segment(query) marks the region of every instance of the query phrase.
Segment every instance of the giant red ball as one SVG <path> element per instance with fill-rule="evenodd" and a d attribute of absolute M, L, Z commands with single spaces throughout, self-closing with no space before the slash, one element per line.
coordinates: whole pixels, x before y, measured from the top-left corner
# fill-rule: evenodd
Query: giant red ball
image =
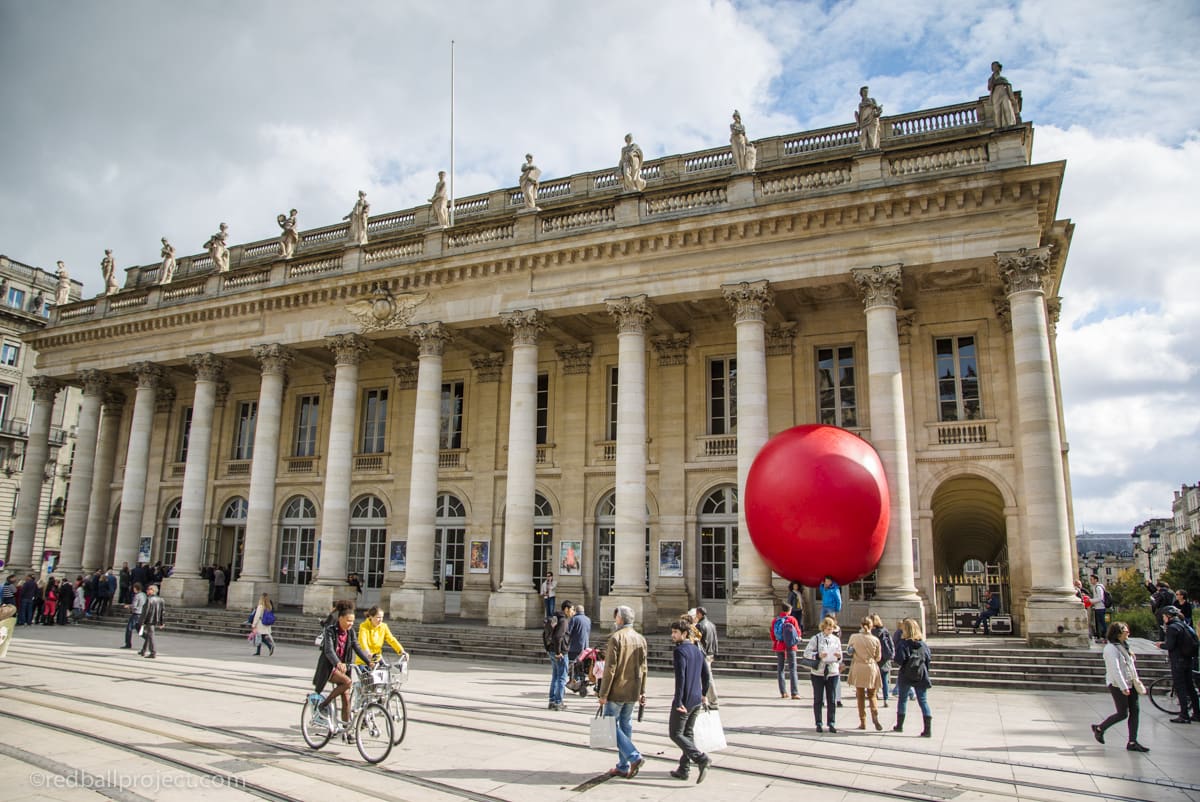
<path fill-rule="evenodd" d="M 743 502 L 751 540 L 768 565 L 780 576 L 814 587 L 828 574 L 841 585 L 858 580 L 875 569 L 883 552 L 889 521 L 889 496 L 884 468 L 876 451 L 869 443 L 846 430 L 826 425 L 812 424 L 793 427 L 768 440 L 756 457 L 748 474 Z"/>

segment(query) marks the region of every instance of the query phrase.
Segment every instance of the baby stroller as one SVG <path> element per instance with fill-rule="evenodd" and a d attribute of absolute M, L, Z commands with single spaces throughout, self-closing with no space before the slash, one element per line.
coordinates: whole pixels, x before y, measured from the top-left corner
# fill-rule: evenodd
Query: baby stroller
<path fill-rule="evenodd" d="M 581 652 L 577 658 L 568 666 L 568 680 L 566 684 L 567 688 L 583 697 L 587 696 L 589 685 L 596 686 L 603 671 L 603 663 L 602 654 L 596 648 L 588 648 Z"/>

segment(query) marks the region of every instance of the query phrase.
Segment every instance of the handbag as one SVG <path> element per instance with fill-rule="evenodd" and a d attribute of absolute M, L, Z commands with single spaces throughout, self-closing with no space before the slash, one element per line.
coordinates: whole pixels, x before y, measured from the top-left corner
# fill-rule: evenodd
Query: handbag
<path fill-rule="evenodd" d="M 710 708 L 705 708 L 698 714 L 693 729 L 693 740 L 698 750 L 707 753 L 727 748 L 727 744 L 720 718 L 719 712 Z"/>
<path fill-rule="evenodd" d="M 798 665 L 809 669 L 816 669 L 820 664 L 818 659 L 814 657 L 807 657 L 802 653 L 797 656 L 797 661 Z"/>
<path fill-rule="evenodd" d="M 589 747 L 596 749 L 617 749 L 617 743 L 616 732 L 617 720 L 615 716 L 603 716 L 603 708 L 599 707 L 590 724 L 589 739 Z"/>

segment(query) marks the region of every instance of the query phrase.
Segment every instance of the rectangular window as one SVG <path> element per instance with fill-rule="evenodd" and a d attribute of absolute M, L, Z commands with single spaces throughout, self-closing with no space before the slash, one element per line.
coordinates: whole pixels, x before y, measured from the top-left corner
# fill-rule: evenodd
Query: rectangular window
<path fill-rule="evenodd" d="M 13 308 L 23 310 L 25 306 L 25 291 L 11 286 L 8 291 L 7 300 L 8 305 Z"/>
<path fill-rule="evenodd" d="M 12 386 L 7 384 L 0 384 L 0 423 L 7 425 L 9 418 L 9 406 L 12 393 Z"/>
<path fill-rule="evenodd" d="M 533 533 L 533 553 L 532 568 L 533 584 L 540 588 L 540 584 L 548 571 L 554 570 L 552 563 L 553 530 L 548 527 L 541 527 L 535 526 Z"/>
<path fill-rule="evenodd" d="M 852 345 L 826 348 L 819 348 L 817 352 L 817 374 L 819 419 L 820 423 L 846 428 L 855 428 L 857 423 L 854 353 Z"/>
<path fill-rule="evenodd" d="M 166 527 L 163 545 L 162 561 L 163 565 L 168 566 L 174 565 L 177 555 L 179 529 L 177 525 L 171 524 Z"/>
<path fill-rule="evenodd" d="M 179 436 L 179 443 L 177 453 L 177 462 L 186 462 L 188 450 L 193 408 L 190 406 L 183 408 L 181 412 L 181 422 Z"/>
<path fill-rule="evenodd" d="M 5 342 L 0 348 L 0 364 L 6 366 L 17 367 L 19 363 L 20 353 L 20 346 L 12 343 Z"/>
<path fill-rule="evenodd" d="M 462 449 L 462 426 L 464 399 L 464 384 L 461 380 L 441 384 L 441 405 L 439 443 L 439 449 Z"/>
<path fill-rule="evenodd" d="M 537 377 L 536 418 L 536 444 L 543 445 L 548 443 L 549 392 L 549 375 L 541 372 Z"/>
<path fill-rule="evenodd" d="M 606 420 L 605 439 L 614 442 L 617 438 L 618 388 L 618 367 L 613 366 L 608 369 L 608 377 L 606 401 Z"/>
<path fill-rule="evenodd" d="M 319 396 L 312 395 L 299 397 L 297 406 L 296 427 L 293 455 L 297 457 L 312 457 L 316 455 L 316 447 L 318 432 L 319 410 Z"/>
<path fill-rule="evenodd" d="M 362 434 L 359 454 L 372 454 L 383 453 L 386 449 L 386 428 L 388 393 L 387 389 L 373 389 L 364 391 L 362 418 Z"/>
<path fill-rule="evenodd" d="M 233 460 L 251 460 L 253 456 L 253 450 L 257 412 L 257 401 L 246 401 L 239 404 L 237 425 L 236 430 L 233 456 Z"/>
<path fill-rule="evenodd" d="M 935 340 L 937 385 L 939 402 L 939 420 L 944 421 L 972 420 L 982 418 L 975 339 L 972 335 L 946 338 L 939 338 Z"/>
<path fill-rule="evenodd" d="M 709 435 L 724 435 L 736 433 L 736 358 L 718 358 L 709 360 Z"/>

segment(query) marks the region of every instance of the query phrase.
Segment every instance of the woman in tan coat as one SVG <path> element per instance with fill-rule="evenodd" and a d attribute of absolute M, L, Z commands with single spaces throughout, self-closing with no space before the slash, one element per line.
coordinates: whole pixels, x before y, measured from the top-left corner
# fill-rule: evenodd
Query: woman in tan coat
<path fill-rule="evenodd" d="M 852 662 L 849 670 L 848 681 L 855 689 L 860 723 L 859 730 L 866 730 L 866 700 L 870 701 L 871 717 L 876 731 L 883 730 L 879 720 L 876 699 L 881 679 L 878 667 L 878 662 L 881 656 L 881 645 L 879 639 L 871 634 L 872 618 L 862 618 L 860 631 L 849 637 L 848 647 L 852 654 Z"/>

